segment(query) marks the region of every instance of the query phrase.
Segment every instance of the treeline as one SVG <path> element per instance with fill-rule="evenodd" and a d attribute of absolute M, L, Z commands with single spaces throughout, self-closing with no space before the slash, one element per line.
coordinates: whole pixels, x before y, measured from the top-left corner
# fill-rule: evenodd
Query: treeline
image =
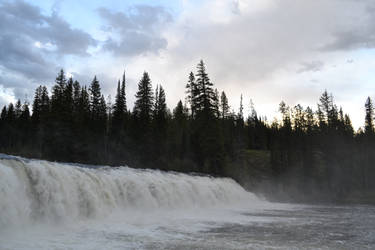
<path fill-rule="evenodd" d="M 67 79 L 63 69 L 59 72 L 50 95 L 46 86 L 40 86 L 36 89 L 30 112 L 30 103 L 18 101 L 2 108 L 0 119 L 0 148 L 2 152 L 50 160 L 96 164 L 119 165 L 127 164 L 134 167 L 153 168 L 186 172 L 198 172 L 216 175 L 231 175 L 231 168 L 236 168 L 245 151 L 252 150 L 271 151 L 271 176 L 283 188 L 291 186 L 305 191 L 314 190 L 329 191 L 339 195 L 358 190 L 372 190 L 375 186 L 373 180 L 375 176 L 375 151 L 374 108 L 370 97 L 366 102 L 366 117 L 364 129 L 354 132 L 349 116 L 334 104 L 332 95 L 325 91 L 320 98 L 317 110 L 299 105 L 291 108 L 282 101 L 279 108 L 282 115 L 282 121 L 276 120 L 270 124 L 259 116 L 251 101 L 249 117 L 244 117 L 242 99 L 241 95 L 239 112 L 235 112 L 230 108 L 228 100 L 224 91 L 220 92 L 215 88 L 206 71 L 204 63 L 200 60 L 195 72 L 188 75 L 185 101 L 179 101 L 172 111 L 167 108 L 165 92 L 161 84 L 153 88 L 148 72 L 144 72 L 138 84 L 134 107 L 131 112 L 127 106 L 126 92 L 127 82 L 124 74 L 117 84 L 117 92 L 113 103 L 102 95 L 99 80 L 95 77 L 89 86 L 84 86 L 71 78 Z"/>

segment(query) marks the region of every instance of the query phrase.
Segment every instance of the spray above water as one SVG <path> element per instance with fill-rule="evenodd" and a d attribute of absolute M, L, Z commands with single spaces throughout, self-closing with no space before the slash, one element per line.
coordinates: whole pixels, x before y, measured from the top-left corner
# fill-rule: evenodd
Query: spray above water
<path fill-rule="evenodd" d="M 124 213 L 143 210 L 145 213 L 168 209 L 173 210 L 209 207 L 221 207 L 245 204 L 255 204 L 261 201 L 229 178 L 214 178 L 206 176 L 195 176 L 186 174 L 165 172 L 154 170 L 141 170 L 124 167 L 113 168 L 103 167 L 96 169 L 52 162 L 35 160 L 28 160 L 20 158 L 1 158 L 0 163 L 0 227 L 27 224 L 38 222 L 63 222 L 94 218 L 101 218 L 113 213 Z"/>

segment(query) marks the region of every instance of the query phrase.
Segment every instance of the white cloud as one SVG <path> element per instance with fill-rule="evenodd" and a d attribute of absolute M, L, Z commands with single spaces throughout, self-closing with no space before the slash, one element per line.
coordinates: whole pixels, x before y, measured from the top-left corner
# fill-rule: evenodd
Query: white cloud
<path fill-rule="evenodd" d="M 375 3 L 371 1 L 341 0 L 319 0 L 311 1 L 289 0 L 256 0 L 190 1 L 182 0 L 182 11 L 172 19 L 164 8 L 147 8 L 142 10 L 146 13 L 155 11 L 154 15 L 134 15 L 101 9 L 101 14 L 105 21 L 94 33 L 100 35 L 102 44 L 113 50 L 103 50 L 89 39 L 85 39 L 79 52 L 91 53 L 91 58 L 82 55 L 66 56 L 59 66 L 64 68 L 84 84 L 89 84 L 94 74 L 99 76 L 105 94 L 114 94 L 117 80 L 125 68 L 129 82 L 127 95 L 130 106 L 134 99 L 137 83 L 144 70 L 149 71 L 153 84 L 161 84 L 165 87 L 169 106 L 173 108 L 177 101 L 184 98 L 184 89 L 189 71 L 194 69 L 201 58 L 206 62 L 209 75 L 219 90 L 225 90 L 233 108 L 237 111 L 241 92 L 243 96 L 245 105 L 252 98 L 260 115 L 267 115 L 270 121 L 277 112 L 278 104 L 282 99 L 293 106 L 299 103 L 315 107 L 320 94 L 325 89 L 333 93 L 337 102 L 352 116 L 356 127 L 362 124 L 362 106 L 367 95 L 375 97 L 375 90 L 371 81 L 375 76 L 372 70 L 375 66 L 373 62 L 375 40 Z M 34 46 L 28 53 L 37 63 L 36 50 L 48 47 L 45 40 L 25 39 Z M 77 52 L 71 41 L 65 45 L 66 40 L 64 36 L 57 44 L 60 51 Z M 62 17 L 45 17 L 55 26 L 69 27 Z M 29 19 L 41 19 L 41 14 L 37 9 L 27 8 Z M 35 70 L 22 64 L 29 77 L 37 79 L 31 72 L 41 72 L 40 67 Z M 11 52 L 18 56 L 19 50 L 13 45 Z M 138 30 L 142 36 L 128 36 Z M 94 36 L 81 32 L 83 39 Z M 13 69 L 18 65 L 8 64 Z M 22 27 L 17 26 L 18 31 L 22 32 Z M 40 65 L 46 64 L 41 58 Z"/>
<path fill-rule="evenodd" d="M 372 47 L 374 39 L 371 31 L 375 29 L 374 14 L 369 10 L 373 4 L 369 1 L 334 0 L 330 1 L 319 0 L 315 1 L 280 0 L 268 1 L 226 1 L 205 1 L 199 5 L 185 4 L 185 9 L 172 27 L 164 30 L 169 46 L 158 55 L 138 57 L 132 61 L 132 69 L 142 68 L 149 71 L 154 82 L 164 83 L 171 106 L 184 96 L 184 88 L 189 70 L 194 70 L 198 60 L 202 58 L 207 64 L 208 72 L 218 88 L 226 91 L 234 108 L 237 109 L 241 92 L 247 99 L 253 98 L 259 113 L 268 116 L 270 121 L 276 113 L 279 101 L 284 100 L 292 106 L 300 102 L 315 108 L 320 94 L 326 89 L 332 92 L 338 101 L 343 101 L 354 90 L 359 99 L 365 95 L 357 85 L 366 83 L 363 79 L 362 73 L 367 76 L 365 66 L 353 75 L 354 69 L 352 64 L 342 65 L 350 58 L 362 59 L 361 55 L 357 55 L 357 49 Z M 363 122 L 357 116 L 354 123 L 358 126 Z M 360 103 L 355 100 L 357 109 L 362 109 Z M 333 70 L 332 64 L 338 68 Z"/>

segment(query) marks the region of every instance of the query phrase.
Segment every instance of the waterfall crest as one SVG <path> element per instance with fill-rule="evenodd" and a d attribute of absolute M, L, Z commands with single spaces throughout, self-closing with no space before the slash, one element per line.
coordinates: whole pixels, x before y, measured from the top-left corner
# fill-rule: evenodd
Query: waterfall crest
<path fill-rule="evenodd" d="M 71 220 L 100 217 L 110 213 L 137 210 L 151 211 L 159 209 L 180 209 L 219 206 L 242 203 L 251 203 L 259 200 L 254 195 L 246 191 L 232 179 L 226 178 L 214 178 L 206 176 L 196 176 L 179 173 L 172 173 L 155 170 L 142 170 L 125 167 L 112 168 L 108 167 L 101 167 L 96 169 L 66 164 L 35 160 L 30 160 L 14 157 L 0 157 L 0 226 L 21 224 L 44 220 L 48 221 Z"/>

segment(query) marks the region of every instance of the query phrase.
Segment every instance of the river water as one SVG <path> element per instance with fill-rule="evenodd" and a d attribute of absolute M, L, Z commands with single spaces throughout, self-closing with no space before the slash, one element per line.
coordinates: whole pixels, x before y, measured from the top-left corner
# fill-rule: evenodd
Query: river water
<path fill-rule="evenodd" d="M 375 206 L 318 206 L 274 203 L 265 201 L 246 191 L 231 179 L 225 178 L 215 178 L 149 170 L 137 170 L 125 167 L 117 168 L 102 167 L 98 169 L 12 157 L 2 155 L 0 161 L 0 249 L 375 249 Z"/>

